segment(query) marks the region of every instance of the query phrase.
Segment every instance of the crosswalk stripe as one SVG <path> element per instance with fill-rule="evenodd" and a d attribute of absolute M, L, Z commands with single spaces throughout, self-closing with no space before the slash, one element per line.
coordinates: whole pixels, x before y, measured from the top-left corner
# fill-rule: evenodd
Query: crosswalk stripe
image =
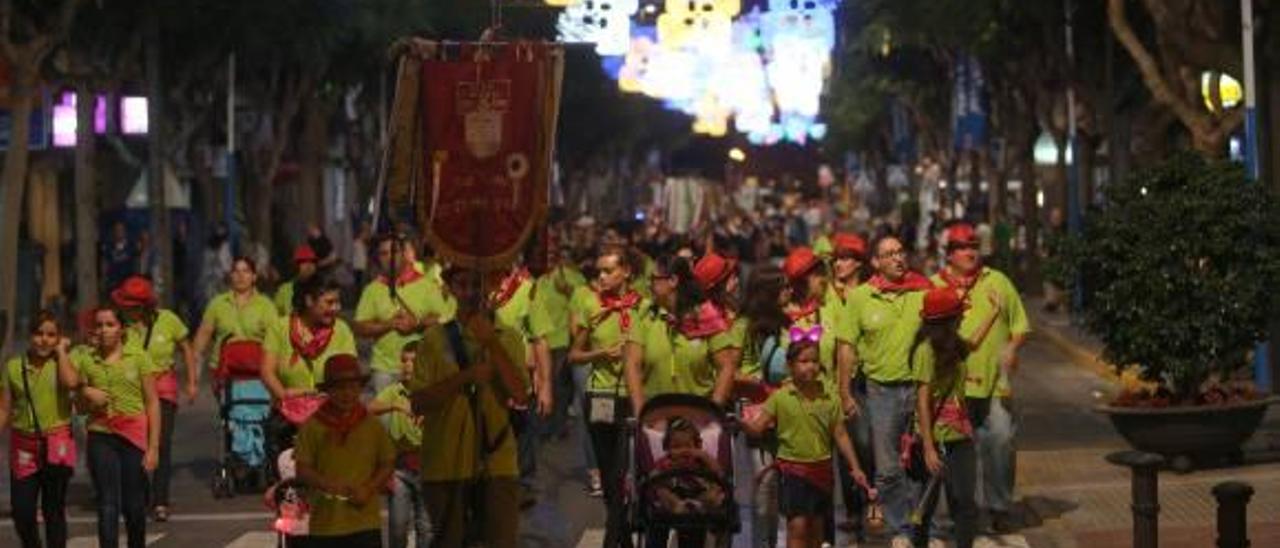
<path fill-rule="evenodd" d="M 276 545 L 277 535 L 272 532 L 257 531 L 244 533 L 233 541 L 225 546 L 225 548 L 262 548 L 273 547 Z"/>
<path fill-rule="evenodd" d="M 98 545 L 98 540 L 96 536 L 77 536 L 70 539 L 67 544 L 67 548 L 96 548 Z M 146 544 L 150 545 L 165 537 L 165 533 L 154 533 L 146 535 Z M 120 545 L 123 546 L 127 545 L 126 535 L 122 533 L 120 537 Z"/>
<path fill-rule="evenodd" d="M 577 548 L 596 548 L 604 544 L 605 534 L 605 529 L 594 528 L 596 529 L 586 529 L 577 545 Z"/>
<path fill-rule="evenodd" d="M 227 513 L 204 513 L 174 514 L 169 517 L 169 522 L 221 522 L 242 521 L 261 520 L 268 523 L 276 516 L 267 512 L 229 512 Z M 98 519 L 94 516 L 85 516 L 72 516 L 67 518 L 68 524 L 95 524 Z M 2 520 L 0 524 L 0 529 L 13 527 L 12 520 Z"/>
<path fill-rule="evenodd" d="M 1021 535 L 1000 535 L 995 537 L 989 536 L 980 536 L 975 539 L 974 548 L 1031 548 L 1025 537 Z"/>

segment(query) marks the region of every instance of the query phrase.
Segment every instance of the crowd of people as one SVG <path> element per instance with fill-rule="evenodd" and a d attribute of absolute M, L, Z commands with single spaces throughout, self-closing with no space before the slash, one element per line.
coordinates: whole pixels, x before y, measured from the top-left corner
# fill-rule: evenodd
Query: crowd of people
<path fill-rule="evenodd" d="M 115 546 L 122 515 L 129 547 L 143 547 L 148 518 L 167 521 L 174 414 L 181 399 L 193 400 L 221 361 L 243 359 L 227 348 L 260 353 L 260 377 L 274 403 L 266 436 L 273 457 L 289 446 L 310 507 L 309 531 L 290 546 L 405 546 L 412 530 L 419 546 L 518 545 L 520 511 L 535 503 L 539 444 L 568 437 L 581 443 L 584 490 L 606 501 L 606 547 L 630 545 L 624 483 L 626 425 L 654 398 L 670 393 L 697 396 L 741 417 L 743 457 L 754 467 L 752 546 L 774 546 L 781 517 L 790 547 L 816 547 L 833 541 L 837 522 L 859 539 L 882 523 L 896 547 L 935 545 L 945 538 L 967 548 L 981 528 L 1006 529 L 1013 498 L 1014 417 L 1010 379 L 1030 327 L 1011 279 L 983 261 L 975 226 L 957 221 L 942 229 L 937 256 L 912 252 L 914 242 L 894 230 L 821 232 L 809 242 L 766 238 L 731 221 L 691 238 L 667 234 L 652 223 L 618 222 L 603 226 L 554 214 L 517 263 L 500 271 L 479 272 L 435 258 L 421 238 L 404 229 L 374 238 L 354 314 L 342 314 L 341 288 L 325 271 L 332 250 L 304 243 L 293 253 L 295 276 L 268 297 L 259 286 L 257 261 L 247 256 L 231 260 L 226 291 L 209 299 L 194 333 L 173 311 L 160 307 L 150 280 L 137 274 L 119 281 L 107 304 L 82 315 L 76 334 L 48 313 L 33 321 L 28 349 L 0 368 L 0 428 L 10 428 L 13 519 L 24 546 L 66 546 L 66 487 L 77 461 L 72 415 L 87 417 L 86 459 L 96 493 L 100 545 Z M 672 453 L 660 466 L 720 470 L 678 418 L 672 418 L 663 444 Z M 944 492 L 948 517 L 934 515 Z M 700 544 L 683 530 L 679 541 Z M 837 521 L 837 497 L 847 514 Z"/>

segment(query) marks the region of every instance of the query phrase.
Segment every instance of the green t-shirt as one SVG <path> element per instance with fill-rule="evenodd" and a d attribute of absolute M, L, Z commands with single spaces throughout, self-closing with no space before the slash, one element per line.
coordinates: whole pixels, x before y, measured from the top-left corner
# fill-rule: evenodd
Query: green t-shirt
<path fill-rule="evenodd" d="M 392 298 L 389 286 L 382 281 L 375 280 L 366 286 L 357 305 L 354 320 L 358 322 L 391 320 L 402 307 L 415 317 L 423 318 L 434 313 L 440 322 L 451 321 L 456 311 L 456 301 L 427 275 L 408 284 L 398 287 L 396 298 Z M 399 372 L 401 352 L 405 344 L 420 338 L 419 334 L 402 335 L 394 329 L 377 339 L 373 346 L 371 368 L 376 371 L 391 373 Z"/>
<path fill-rule="evenodd" d="M 219 358 L 218 346 L 225 340 L 234 340 L 245 339 L 265 341 L 268 332 L 279 316 L 274 304 L 266 297 L 257 292 L 244 307 L 237 306 L 233 292 L 225 292 L 213 298 L 207 305 L 201 323 L 212 325 L 214 329 L 213 342 L 213 357 L 209 363 L 216 368 Z"/>
<path fill-rule="evenodd" d="M 468 396 L 457 392 L 441 405 L 429 410 L 423 415 L 422 439 L 429 442 L 421 444 L 422 480 L 427 481 L 453 481 L 469 479 L 474 476 L 477 448 L 477 431 Z M 513 478 L 518 475 L 515 434 L 511 429 L 508 410 L 504 404 L 510 395 L 505 390 L 496 370 L 492 382 L 478 386 L 475 397 L 485 424 L 486 445 L 496 445 L 488 456 L 488 475 L 498 478 Z M 409 384 L 411 393 L 428 388 L 451 377 L 460 371 L 445 327 L 441 325 L 428 330 L 419 344 L 413 378 Z M 523 381 L 527 384 L 526 369 L 520 365 L 525 363 L 525 343 L 518 332 L 497 326 L 497 336 L 500 344 Z M 459 327 L 470 364 L 487 359 L 478 342 L 471 337 L 465 328 Z"/>
<path fill-rule="evenodd" d="M 666 315 L 656 310 L 649 309 L 644 312 L 634 331 L 635 338 L 642 345 L 643 355 L 644 393 L 647 399 L 663 394 L 676 393 L 709 396 L 714 386 L 715 374 L 709 339 L 689 339 L 667 321 Z"/>
<path fill-rule="evenodd" d="M 148 354 L 133 346 L 125 345 L 118 363 L 107 363 L 100 354 L 94 353 L 85 360 L 81 374 L 86 385 L 106 392 L 109 400 L 107 408 L 101 414 L 107 416 L 133 416 L 145 414 L 145 398 L 143 388 L 143 376 L 165 372 L 165 368 L 154 363 Z M 88 429 L 103 432 L 110 432 L 105 426 L 92 422 Z"/>
<path fill-rule="evenodd" d="M 324 366 L 330 357 L 340 354 L 356 355 L 356 347 L 354 337 L 346 322 L 339 318 L 335 319 L 333 335 L 323 352 L 313 360 L 308 361 L 296 352 L 290 339 L 290 315 L 277 319 L 268 333 L 264 346 L 264 352 L 276 358 L 276 375 L 285 389 L 296 388 L 306 390 L 315 390 L 317 383 L 323 380 Z"/>
<path fill-rule="evenodd" d="M 812 248 L 813 253 L 820 257 L 829 256 L 833 253 L 834 248 L 830 238 L 825 234 L 817 236 L 813 241 Z"/>
<path fill-rule="evenodd" d="M 993 312 L 993 306 L 987 294 L 994 292 L 999 295 L 1005 306 L 1003 310 L 980 345 L 970 353 L 966 363 L 968 378 L 966 385 L 967 396 L 977 398 L 1008 397 L 1012 395 L 1008 377 L 999 367 L 1000 354 L 1013 336 L 1029 333 L 1031 329 L 1021 298 L 1013 284 L 1005 275 L 994 269 L 984 267 L 978 277 L 966 300 L 968 306 L 960 327 L 962 337 L 970 338 Z M 946 283 L 939 274 L 930 278 L 937 287 L 945 287 Z"/>
<path fill-rule="evenodd" d="M 844 315 L 846 306 L 833 297 L 825 300 L 816 313 L 794 320 L 791 326 L 784 328 L 781 337 L 784 354 L 790 343 L 790 327 L 796 327 L 807 330 L 821 324 L 822 333 L 819 343 L 819 362 L 822 368 L 821 377 L 825 389 L 829 391 L 835 390 L 838 373 L 837 360 L 838 341 L 849 342 L 847 326 L 848 320 Z"/>
<path fill-rule="evenodd" d="M 765 411 L 776 420 L 776 428 L 779 445 L 778 458 L 799 462 L 817 462 L 832 458 L 834 426 L 844 419 L 838 397 L 824 389 L 816 399 L 806 399 L 793 384 L 788 383 L 773 393 L 765 403 Z"/>
<path fill-rule="evenodd" d="M 883 292 L 865 284 L 855 289 L 849 297 L 854 312 L 845 331 L 854 342 L 860 371 L 868 379 L 881 383 L 910 381 L 911 377 L 908 362 L 908 355 L 921 323 L 920 313 L 923 303 L 924 291 L 913 291 L 901 293 Z"/>
<path fill-rule="evenodd" d="M 531 318 L 534 332 L 544 333 L 549 347 L 554 350 L 568 348 L 571 342 L 569 318 L 570 298 L 575 290 L 587 285 L 585 278 L 575 267 L 562 266 L 545 274 L 537 279 L 533 308 L 535 312 Z M 558 285 L 568 288 L 568 294 L 562 293 Z"/>
<path fill-rule="evenodd" d="M 946 443 L 969 439 L 970 435 L 965 432 L 966 428 L 955 421 L 962 418 L 967 425 L 967 414 L 963 414 L 964 406 L 964 392 L 965 376 L 962 364 L 944 377 L 936 377 L 936 358 L 932 348 L 928 341 L 924 341 L 916 347 L 912 365 L 913 380 L 918 383 L 930 385 L 931 401 L 931 412 L 937 411 L 937 415 L 933 419 L 933 437 L 935 442 Z"/>
<path fill-rule="evenodd" d="M 400 411 L 390 411 L 381 416 L 385 428 L 399 451 L 416 451 L 420 449 L 422 437 L 422 429 L 414 422 L 413 418 Z M 408 408 L 410 403 L 408 388 L 404 382 L 397 382 L 386 387 L 375 396 L 376 401 L 398 408 Z"/>
<path fill-rule="evenodd" d="M 155 364 L 163 370 L 171 370 L 175 364 L 175 355 L 178 348 L 178 343 L 187 338 L 189 334 L 188 328 L 177 315 L 167 309 L 159 309 L 150 330 L 150 340 L 148 341 L 148 328 L 142 323 L 130 324 L 125 343 L 140 349 L 145 349 Z"/>
<path fill-rule="evenodd" d="M 509 299 L 494 311 L 495 319 L 500 325 L 520 332 L 527 341 L 534 338 L 530 315 L 533 303 L 534 289 L 534 281 L 530 279 L 524 279 Z"/>
<path fill-rule="evenodd" d="M 58 367 L 56 355 L 37 368 L 20 355 L 11 358 L 0 371 L 0 391 L 7 393 L 10 399 L 10 416 L 12 428 L 20 432 L 31 434 L 35 433 L 35 423 L 32 419 L 33 401 L 35 415 L 42 431 L 46 432 L 69 424 L 71 416 L 71 399 L 68 391 L 59 386 L 57 371 Z M 29 397 L 24 385 L 23 374 L 24 363 L 27 374 L 26 381 L 35 397 Z"/>
<path fill-rule="evenodd" d="M 273 300 L 278 315 L 289 315 L 292 311 L 292 301 L 294 293 L 295 284 L 295 280 L 289 280 L 279 286 Z"/>
<path fill-rule="evenodd" d="M 639 331 L 644 312 L 648 307 L 647 301 L 643 298 L 634 306 L 625 312 L 629 317 L 630 323 L 627 330 L 623 328 L 621 318 L 623 311 L 609 311 L 603 313 L 599 298 L 590 288 L 584 287 L 574 293 L 571 309 L 575 328 L 587 329 L 589 338 L 588 349 L 604 349 L 635 340 L 639 340 Z M 614 393 L 621 395 L 628 394 L 623 372 L 624 360 L 620 358 L 616 360 L 601 360 L 591 364 L 590 381 L 588 389 L 592 391 Z"/>
<path fill-rule="evenodd" d="M 377 418 L 369 415 L 342 440 L 317 418 L 310 419 L 299 428 L 294 456 L 299 465 L 306 464 L 323 477 L 350 485 L 358 485 L 367 482 L 379 468 L 394 465 L 395 452 L 391 439 Z M 382 496 L 374 496 L 363 506 L 356 506 L 350 502 L 330 496 L 318 490 L 311 490 L 308 496 L 310 507 L 310 534 L 321 536 L 337 536 L 381 529 Z"/>

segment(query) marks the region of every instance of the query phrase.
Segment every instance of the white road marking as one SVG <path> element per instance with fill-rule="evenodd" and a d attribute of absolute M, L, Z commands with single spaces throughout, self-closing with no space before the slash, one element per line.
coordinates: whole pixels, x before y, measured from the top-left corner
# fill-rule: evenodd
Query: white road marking
<path fill-rule="evenodd" d="M 259 531 L 245 533 L 224 547 L 227 548 L 272 548 L 276 546 L 277 542 L 277 536 L 275 532 Z"/>
<path fill-rule="evenodd" d="M 67 548 L 96 548 L 98 545 L 98 540 L 96 536 L 76 536 L 68 540 Z M 165 533 L 155 533 L 146 535 L 146 544 L 150 545 L 156 542 L 165 536 Z M 125 535 L 122 531 L 120 538 L 120 545 L 123 546 L 127 545 L 127 540 Z"/>
<path fill-rule="evenodd" d="M 588 529 L 583 532 L 583 534 L 577 545 L 577 548 L 598 548 L 604 544 L 605 534 L 605 529 Z"/>

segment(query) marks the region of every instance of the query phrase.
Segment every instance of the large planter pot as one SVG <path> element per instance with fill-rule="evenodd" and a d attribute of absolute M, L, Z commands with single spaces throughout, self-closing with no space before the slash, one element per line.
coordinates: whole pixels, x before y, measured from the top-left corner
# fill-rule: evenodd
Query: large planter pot
<path fill-rule="evenodd" d="M 1188 472 L 1198 463 L 1210 463 L 1217 459 L 1226 459 L 1238 464 L 1242 457 L 1241 447 L 1259 427 L 1268 406 L 1279 401 L 1280 397 L 1273 396 L 1252 401 L 1212 406 L 1183 406 L 1158 408 L 1138 407 L 1100 406 L 1095 410 L 1108 416 L 1118 433 L 1137 450 L 1159 454 L 1167 458 L 1174 469 L 1181 472 Z"/>

